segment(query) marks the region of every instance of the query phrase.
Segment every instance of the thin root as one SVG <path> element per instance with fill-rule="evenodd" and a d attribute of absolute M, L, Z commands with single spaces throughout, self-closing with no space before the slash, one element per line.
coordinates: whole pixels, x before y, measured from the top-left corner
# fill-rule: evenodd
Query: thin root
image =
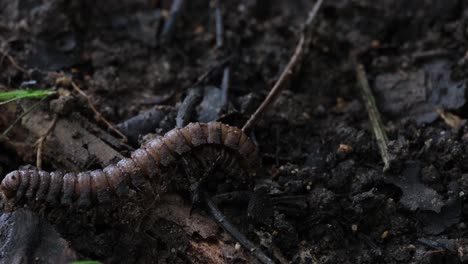
<path fill-rule="evenodd" d="M 95 117 L 98 122 L 102 121 L 105 124 L 113 131 L 121 137 L 124 143 L 128 142 L 128 140 L 126 136 L 115 127 L 115 126 L 102 116 L 102 114 L 98 111 L 93 102 L 92 98 L 88 95 L 82 90 L 79 87 L 74 81 L 70 82 L 74 90 L 78 92 L 81 95 L 86 98 L 87 101 L 89 106 L 95 114 Z"/>
<path fill-rule="evenodd" d="M 306 30 L 308 30 L 313 21 L 317 15 L 319 9 L 323 1 L 324 0 L 318 0 L 315 4 L 306 21 L 304 24 L 304 28 L 300 36 L 299 41 L 297 45 L 294 53 L 286 67 L 281 74 L 278 80 L 270 91 L 266 98 L 252 116 L 251 116 L 242 129 L 245 132 L 252 128 L 259 120 L 264 113 L 272 103 L 276 100 L 280 93 L 285 87 L 285 83 L 289 80 L 299 62 L 303 56 L 305 52 L 304 51 L 308 44 L 310 39 L 306 37 Z"/>
<path fill-rule="evenodd" d="M 43 135 L 42 134 L 36 142 L 37 147 L 36 160 L 36 166 L 40 171 L 42 168 L 42 160 L 43 146 L 45 142 L 47 137 L 51 132 L 53 130 L 58 119 L 58 115 L 56 114 L 55 113 L 54 117 L 49 126 Z"/>

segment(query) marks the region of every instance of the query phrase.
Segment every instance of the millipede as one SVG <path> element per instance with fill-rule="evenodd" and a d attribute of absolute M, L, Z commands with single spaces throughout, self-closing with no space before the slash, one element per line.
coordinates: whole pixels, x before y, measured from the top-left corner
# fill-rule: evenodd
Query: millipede
<path fill-rule="evenodd" d="M 130 187 L 137 190 L 146 184 L 153 184 L 158 181 L 161 172 L 174 165 L 181 165 L 183 161 L 197 168 L 206 169 L 216 161 L 220 169 L 229 176 L 253 176 L 259 163 L 257 147 L 252 141 L 241 129 L 218 122 L 208 123 L 191 123 L 184 127 L 171 130 L 163 136 L 151 140 L 133 152 L 129 158 L 125 158 L 116 163 L 99 170 L 63 173 L 59 171 L 49 172 L 38 170 L 16 170 L 8 173 L 2 181 L 0 187 L 0 195 L 6 210 L 10 211 L 19 206 L 39 204 L 51 206 L 68 205 L 88 206 L 111 201 L 113 196 L 121 196 L 127 194 Z"/>

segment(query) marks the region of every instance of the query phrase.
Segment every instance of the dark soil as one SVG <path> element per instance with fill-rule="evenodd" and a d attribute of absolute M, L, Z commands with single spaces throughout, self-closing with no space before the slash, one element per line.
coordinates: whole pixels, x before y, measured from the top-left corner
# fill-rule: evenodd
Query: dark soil
<path fill-rule="evenodd" d="M 311 32 L 312 40 L 298 72 L 293 74 L 286 90 L 253 130 L 252 135 L 258 144 L 263 164 L 250 198 L 220 206 L 230 219 L 267 254 L 281 262 L 302 263 L 468 263 L 467 217 L 468 171 L 468 134 L 465 89 L 468 65 L 468 3 L 460 0 L 372 0 L 355 1 L 337 0 L 324 3 Z M 197 86 L 203 93 L 188 121 L 218 120 L 241 127 L 267 94 L 292 55 L 304 22 L 314 2 L 306 1 L 224 1 L 220 6 L 224 32 L 223 47 L 216 47 L 215 1 L 185 1 L 171 34 L 164 36 L 164 25 L 172 1 L 48 1 L 0 0 L 0 90 L 52 88 L 59 90 L 61 95 L 45 101 L 41 107 L 42 118 L 49 121 L 55 110 L 60 116 L 62 133 L 51 137 L 53 142 L 67 142 L 81 137 L 81 127 L 89 140 L 79 146 L 88 150 L 80 155 L 72 144 L 44 147 L 44 165 L 45 169 L 78 170 L 100 168 L 139 145 L 138 137 L 132 136 L 129 145 L 119 143 L 118 136 L 95 118 L 86 101 L 68 86 L 56 80 L 63 74 L 69 76 L 93 99 L 99 112 L 112 123 L 118 124 L 148 110 L 145 118 L 154 122 L 141 133 L 162 134 L 176 126 L 177 110 L 188 93 Z M 181 223 L 189 214 L 159 218 L 153 214 L 189 207 L 187 195 L 182 192 L 182 201 L 164 204 L 164 199 L 154 203 L 154 197 L 137 194 L 115 204 L 83 210 L 58 209 L 37 214 L 45 217 L 70 244 L 79 259 L 89 259 L 112 263 L 209 263 L 202 255 L 221 242 L 229 245 L 218 260 L 229 263 L 242 263 L 255 261 L 245 252 L 233 249 L 236 242 L 213 225 L 203 208 L 196 208 L 196 215 L 202 219 L 190 232 Z M 392 158 L 392 170 L 386 174 L 357 85 L 351 54 L 356 54 L 365 67 L 390 140 L 389 148 Z M 42 131 L 25 119 L 0 144 L 0 172 L 2 176 L 25 164 L 35 164 L 35 141 Z M 0 130 L 7 128 L 31 102 L 25 101 L 0 106 Z M 229 66 L 227 106 L 219 104 L 224 70 Z M 88 147 L 93 141 L 105 142 L 105 149 Z M 442 118 L 435 109 L 442 109 L 453 118 Z M 78 134 L 69 133 L 73 139 L 65 139 L 67 127 Z M 449 120 L 461 120 L 459 127 Z"/>

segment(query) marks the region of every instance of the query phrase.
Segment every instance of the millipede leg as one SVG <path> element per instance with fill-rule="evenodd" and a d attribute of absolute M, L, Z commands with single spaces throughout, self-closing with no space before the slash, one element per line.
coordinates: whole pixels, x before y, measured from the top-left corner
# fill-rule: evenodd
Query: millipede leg
<path fill-rule="evenodd" d="M 192 210 L 200 206 L 202 202 L 201 195 L 203 191 L 204 193 L 206 183 L 209 178 L 212 174 L 213 170 L 216 168 L 219 163 L 221 159 L 221 156 L 218 156 L 216 160 L 206 169 L 201 178 L 190 186 L 191 202 L 192 202 L 191 207 L 190 214 L 194 211 Z M 182 159 L 185 164 L 184 168 L 185 172 L 188 176 L 193 177 L 193 172 L 190 168 L 190 163 L 186 158 L 182 158 Z"/>
<path fill-rule="evenodd" d="M 191 204 L 190 213 L 188 214 L 192 215 L 193 210 L 198 207 L 199 207 L 201 203 L 200 195 L 201 185 L 202 187 L 201 180 L 198 181 L 190 185 L 190 192 Z M 182 157 L 182 160 L 184 164 L 183 168 L 185 172 L 185 173 L 189 178 L 193 178 L 194 176 L 194 171 L 196 170 L 192 165 L 191 167 L 191 163 L 186 157 Z M 205 172 L 204 175 L 206 174 Z"/>

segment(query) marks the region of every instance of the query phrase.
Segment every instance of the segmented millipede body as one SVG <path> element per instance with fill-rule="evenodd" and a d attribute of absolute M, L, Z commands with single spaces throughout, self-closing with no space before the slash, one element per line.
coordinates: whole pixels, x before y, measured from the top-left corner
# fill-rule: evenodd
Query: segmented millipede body
<path fill-rule="evenodd" d="M 257 150 L 255 144 L 238 128 L 216 122 L 208 123 L 191 123 L 185 127 L 167 132 L 164 136 L 152 140 L 132 153 L 131 157 L 120 160 L 117 164 L 110 165 L 101 170 L 87 171 L 76 173 L 49 172 L 36 170 L 16 170 L 6 175 L 0 186 L 0 194 L 6 209 L 11 211 L 16 206 L 27 204 L 46 204 L 50 206 L 76 204 L 82 206 L 86 206 L 97 203 L 111 202 L 112 196 L 120 196 L 125 194 L 129 188 L 139 189 L 140 186 L 157 181 L 159 172 L 173 165 L 180 165 L 182 161 L 186 161 L 195 166 L 207 168 L 216 160 L 219 164 L 219 168 L 234 175 L 240 174 L 247 176 L 253 174 L 251 168 L 257 167 L 259 162 Z"/>

